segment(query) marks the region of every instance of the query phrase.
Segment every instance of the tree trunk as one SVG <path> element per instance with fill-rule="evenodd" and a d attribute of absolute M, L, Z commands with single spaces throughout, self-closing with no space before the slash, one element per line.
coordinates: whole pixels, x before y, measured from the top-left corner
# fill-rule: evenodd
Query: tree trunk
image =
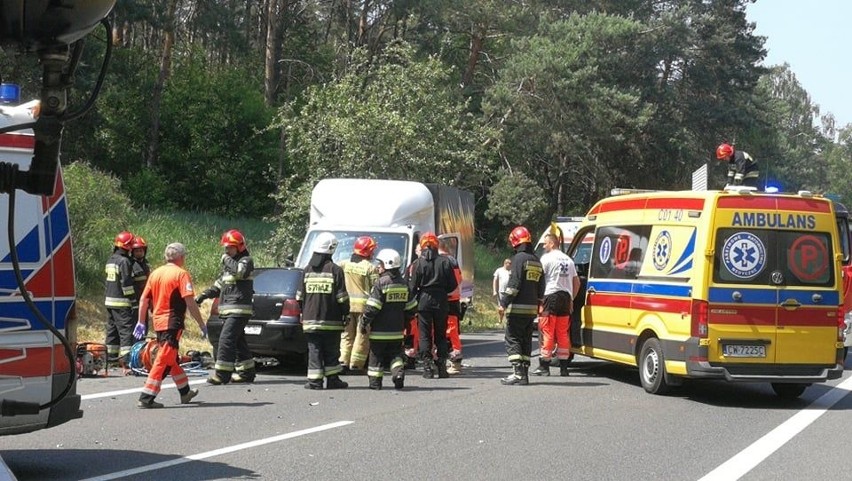
<path fill-rule="evenodd" d="M 467 65 L 462 80 L 463 88 L 467 87 L 471 85 L 481 51 L 483 46 L 486 29 L 482 27 L 477 27 L 473 33 L 470 42 L 469 55 Z"/>
<path fill-rule="evenodd" d="M 177 7 L 178 0 L 169 0 L 167 4 L 167 9 L 165 17 L 163 45 L 160 61 L 160 68 L 157 81 L 155 85 L 151 101 L 151 127 L 146 162 L 146 167 L 151 168 L 158 163 L 159 147 L 160 113 L 163 92 L 167 81 L 170 76 L 171 70 L 171 58 L 175 35 L 175 14 Z"/>
<path fill-rule="evenodd" d="M 275 103 L 279 78 L 279 71 L 277 62 L 279 58 L 279 45 L 277 41 L 280 28 L 283 16 L 281 6 L 281 0 L 268 0 L 268 6 L 266 14 L 265 68 L 264 71 L 264 93 L 266 105 L 272 107 Z"/>

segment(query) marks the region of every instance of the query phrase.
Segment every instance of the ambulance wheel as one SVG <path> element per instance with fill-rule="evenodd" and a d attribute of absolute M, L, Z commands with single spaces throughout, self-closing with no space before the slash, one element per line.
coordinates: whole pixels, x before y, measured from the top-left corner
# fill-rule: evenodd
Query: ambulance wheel
<path fill-rule="evenodd" d="M 639 370 L 641 383 L 646 392 L 653 394 L 664 394 L 669 390 L 669 386 L 666 381 L 665 362 L 664 356 L 659 339 L 652 337 L 643 342 L 639 360 Z"/>
<path fill-rule="evenodd" d="M 772 383 L 772 387 L 777 396 L 783 399 L 791 400 L 797 398 L 802 395 L 805 390 L 810 384 L 792 383 Z"/>

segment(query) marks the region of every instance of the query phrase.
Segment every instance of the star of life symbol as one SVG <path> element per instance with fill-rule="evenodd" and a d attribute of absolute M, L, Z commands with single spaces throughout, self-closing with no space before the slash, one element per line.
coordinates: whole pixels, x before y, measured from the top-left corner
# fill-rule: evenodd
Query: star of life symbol
<path fill-rule="evenodd" d="M 748 232 L 739 232 L 728 238 L 724 244 L 722 252 L 722 259 L 728 271 L 736 277 L 746 279 L 753 277 L 760 273 L 764 268 L 766 257 L 766 251 L 764 245 L 758 237 Z"/>
<path fill-rule="evenodd" d="M 653 247 L 653 256 L 654 266 L 657 270 L 662 271 L 668 263 L 671 256 L 672 245 L 672 241 L 670 233 L 663 229 L 658 235 Z"/>
<path fill-rule="evenodd" d="M 612 247 L 611 240 L 609 237 L 605 237 L 602 242 L 599 249 L 599 259 L 601 264 L 605 264 L 609 261 L 611 253 Z"/>

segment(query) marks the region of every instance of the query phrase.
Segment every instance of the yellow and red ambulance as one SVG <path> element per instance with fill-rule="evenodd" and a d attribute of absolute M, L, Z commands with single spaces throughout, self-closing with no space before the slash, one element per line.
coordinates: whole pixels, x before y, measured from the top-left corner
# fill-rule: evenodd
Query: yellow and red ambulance
<path fill-rule="evenodd" d="M 641 384 L 649 393 L 663 393 L 686 378 L 723 379 L 730 381 L 769 382 L 780 397 L 798 397 L 810 384 L 840 377 L 843 369 L 844 312 L 842 295 L 841 246 L 832 201 L 803 191 L 798 194 L 767 194 L 748 188 L 720 191 L 649 192 L 605 198 L 592 207 L 575 236 L 569 254 L 580 247 L 580 240 L 593 233 L 595 239 L 589 264 L 577 264 L 584 283 L 574 308 L 582 323 L 573 335 L 575 353 L 639 367 Z"/>

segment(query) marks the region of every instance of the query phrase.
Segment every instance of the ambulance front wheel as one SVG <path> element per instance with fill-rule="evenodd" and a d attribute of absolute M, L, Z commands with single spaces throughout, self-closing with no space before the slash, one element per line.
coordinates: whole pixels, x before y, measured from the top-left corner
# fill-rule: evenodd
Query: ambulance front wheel
<path fill-rule="evenodd" d="M 669 385 L 666 380 L 665 364 L 665 360 L 661 345 L 657 338 L 651 337 L 646 340 L 643 344 L 640 352 L 639 365 L 640 380 L 643 387 L 648 393 L 655 394 L 665 394 L 669 389 Z"/>
<path fill-rule="evenodd" d="M 790 400 L 795 399 L 802 395 L 805 390 L 810 384 L 792 383 L 771 383 L 772 387 L 777 396 L 783 399 L 788 399 Z"/>

